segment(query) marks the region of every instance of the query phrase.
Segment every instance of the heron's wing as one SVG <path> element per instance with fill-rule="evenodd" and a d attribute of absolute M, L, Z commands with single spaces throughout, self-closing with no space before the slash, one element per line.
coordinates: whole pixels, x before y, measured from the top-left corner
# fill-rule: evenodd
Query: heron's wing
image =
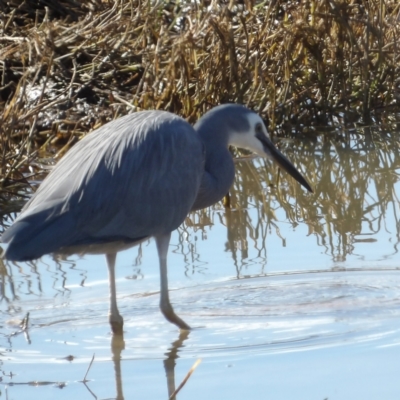
<path fill-rule="evenodd" d="M 150 111 L 126 116 L 104 126 L 86 137 L 72 148 L 47 177 L 14 223 L 2 236 L 2 241 L 10 243 L 6 255 L 9 259 L 33 259 L 64 247 L 120 240 L 131 240 L 172 231 L 180 225 L 190 210 L 198 191 L 203 171 L 204 159 L 202 142 L 192 127 L 182 119 L 166 112 Z"/>

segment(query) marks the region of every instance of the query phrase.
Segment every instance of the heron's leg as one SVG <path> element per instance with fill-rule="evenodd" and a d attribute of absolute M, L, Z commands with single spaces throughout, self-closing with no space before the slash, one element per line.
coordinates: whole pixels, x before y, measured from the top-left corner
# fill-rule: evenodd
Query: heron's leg
<path fill-rule="evenodd" d="M 190 330 L 190 327 L 181 319 L 176 315 L 170 303 L 169 296 L 168 288 L 167 265 L 167 256 L 171 233 L 163 235 L 159 235 L 155 237 L 156 241 L 159 258 L 160 268 L 160 284 L 161 288 L 160 299 L 160 307 L 161 311 L 167 320 L 172 323 L 176 325 L 183 330 Z"/>
<path fill-rule="evenodd" d="M 114 334 L 123 335 L 123 319 L 119 313 L 117 305 L 116 294 L 115 275 L 115 271 L 116 253 L 111 253 L 106 255 L 106 259 L 108 268 L 109 276 L 110 301 L 109 316 L 109 321 L 112 330 Z"/>

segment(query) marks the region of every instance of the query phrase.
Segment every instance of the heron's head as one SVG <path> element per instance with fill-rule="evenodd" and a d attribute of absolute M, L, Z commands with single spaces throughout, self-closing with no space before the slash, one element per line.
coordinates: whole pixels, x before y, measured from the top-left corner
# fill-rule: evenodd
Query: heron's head
<path fill-rule="evenodd" d="M 269 158 L 275 162 L 309 191 L 313 191 L 306 180 L 288 159 L 275 147 L 270 138 L 266 127 L 263 120 L 258 114 L 239 104 L 225 104 L 214 108 L 203 116 L 198 123 L 196 129 L 201 130 L 213 131 L 216 134 L 227 139 L 227 144 L 249 150 L 263 157 Z"/>

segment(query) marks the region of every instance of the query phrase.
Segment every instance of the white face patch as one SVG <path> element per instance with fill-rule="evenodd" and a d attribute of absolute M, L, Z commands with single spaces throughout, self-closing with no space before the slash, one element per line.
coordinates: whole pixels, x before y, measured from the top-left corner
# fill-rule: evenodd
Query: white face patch
<path fill-rule="evenodd" d="M 248 118 L 250 129 L 244 132 L 232 132 L 230 136 L 228 144 L 241 148 L 247 149 L 263 157 L 267 157 L 268 155 L 264 150 L 263 146 L 259 139 L 257 139 L 256 135 L 257 131 L 256 128 L 257 124 L 261 124 L 262 129 L 265 136 L 269 138 L 267 130 L 261 117 L 256 114 L 251 113 L 246 116 Z"/>

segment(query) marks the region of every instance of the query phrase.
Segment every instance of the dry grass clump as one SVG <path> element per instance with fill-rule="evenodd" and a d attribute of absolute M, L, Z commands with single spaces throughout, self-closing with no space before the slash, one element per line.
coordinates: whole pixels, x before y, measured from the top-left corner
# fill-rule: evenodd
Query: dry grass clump
<path fill-rule="evenodd" d="M 26 165 L 51 144 L 66 144 L 109 120 L 135 110 L 146 109 L 162 109 L 178 113 L 192 122 L 213 105 L 229 101 L 244 103 L 270 118 L 271 127 L 302 127 L 333 124 L 350 120 L 367 122 L 380 111 L 390 108 L 397 109 L 400 92 L 400 66 L 397 45 L 400 32 L 400 6 L 396 0 L 369 1 L 365 0 L 273 1 L 258 3 L 248 0 L 243 3 L 216 1 L 94 0 L 83 2 L 72 0 L 7 0 L 0 0 L 0 149 L 1 155 L 0 174 L 3 187 L 26 177 Z"/>

